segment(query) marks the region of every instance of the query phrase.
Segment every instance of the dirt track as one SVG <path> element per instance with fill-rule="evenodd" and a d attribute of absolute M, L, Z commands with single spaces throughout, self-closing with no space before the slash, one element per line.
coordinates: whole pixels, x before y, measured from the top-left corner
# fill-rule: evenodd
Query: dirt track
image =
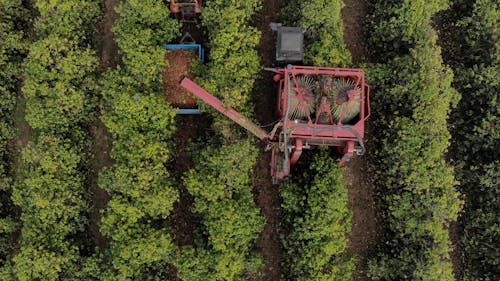
<path fill-rule="evenodd" d="M 371 135 L 370 130 L 370 123 L 368 120 L 365 136 L 365 141 L 367 148 L 367 155 L 355 158 L 348 164 L 345 176 L 346 183 L 351 185 L 349 189 L 349 208 L 353 211 L 352 226 L 352 231 L 348 235 L 349 241 L 348 248 L 348 252 L 356 255 L 358 261 L 357 268 L 352 279 L 354 281 L 360 281 L 371 280 L 366 275 L 367 263 L 377 243 L 379 228 L 379 222 L 378 213 L 375 202 L 375 195 L 372 180 L 368 171 L 368 160 L 371 149 L 370 142 Z M 367 5 L 366 0 L 344 0 L 345 6 L 342 11 L 344 23 L 344 40 L 351 53 L 352 57 L 353 66 L 358 67 L 363 63 L 367 63 L 368 51 L 365 39 L 365 25 L 367 10 Z"/>
<path fill-rule="evenodd" d="M 90 220 L 90 229 L 94 238 L 96 245 L 101 248 L 105 247 L 106 243 L 105 237 L 99 232 L 100 210 L 105 207 L 110 198 L 106 191 L 98 187 L 98 176 L 100 171 L 104 168 L 112 165 L 113 162 L 110 156 L 111 148 L 107 129 L 101 121 L 98 120 L 89 125 L 88 132 L 94 141 L 89 162 L 90 168 L 88 179 L 89 183 L 89 190 L 92 194 L 92 201 L 93 205 L 91 209 Z M 100 25 L 100 33 L 102 37 L 101 46 L 101 67 L 102 71 L 116 66 L 119 61 L 118 48 L 114 39 L 114 35 L 111 30 L 114 21 L 117 17 L 114 7 L 120 3 L 120 0 L 105 0 L 105 13 Z"/>
<path fill-rule="evenodd" d="M 257 205 L 261 210 L 266 219 L 266 224 L 264 230 L 261 234 L 257 243 L 257 249 L 263 255 L 265 264 L 262 281 L 277 281 L 281 280 L 282 270 L 282 250 L 278 231 L 281 218 L 281 199 L 279 193 L 279 189 L 277 185 L 272 185 L 269 165 L 270 161 L 270 153 L 264 151 L 264 146 L 261 146 L 261 152 L 260 157 L 254 170 L 254 177 L 253 184 L 255 197 Z M 265 67 L 273 66 L 275 54 L 275 39 L 269 25 L 272 22 L 280 22 L 280 13 L 284 0 L 271 0 L 269 1 L 263 1 L 263 7 L 261 11 L 257 16 L 255 20 L 257 27 L 262 33 L 261 39 L 257 48 L 260 56 L 260 62 Z M 262 71 L 261 78 L 256 81 L 254 89 L 255 117 L 261 124 L 268 124 L 274 121 L 274 113 L 275 95 L 277 91 L 276 84 L 272 81 L 270 72 Z"/>

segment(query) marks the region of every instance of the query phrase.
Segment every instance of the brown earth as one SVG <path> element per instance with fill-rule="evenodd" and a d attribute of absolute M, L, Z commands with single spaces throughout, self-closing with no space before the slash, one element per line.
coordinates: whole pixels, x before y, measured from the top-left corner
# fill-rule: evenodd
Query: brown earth
<path fill-rule="evenodd" d="M 378 242 L 380 227 L 380 221 L 376 205 L 374 187 L 373 182 L 368 169 L 368 156 L 371 150 L 370 143 L 371 135 L 370 126 L 370 122 L 368 121 L 365 132 L 365 141 L 367 148 L 367 155 L 355 157 L 347 166 L 345 174 L 345 182 L 350 185 L 348 197 L 348 204 L 353 214 L 352 221 L 352 229 L 348 236 L 349 240 L 347 252 L 357 256 L 357 268 L 351 280 L 358 281 L 372 280 L 366 276 L 367 268 L 367 263 Z M 352 56 L 352 62 L 354 66 L 360 67 L 362 63 L 367 62 L 368 52 L 367 45 L 365 39 L 365 27 L 367 11 L 367 4 L 365 0 L 344 0 L 345 6 L 342 11 L 344 23 L 344 40 Z"/>
<path fill-rule="evenodd" d="M 365 27 L 367 11 L 367 5 L 366 0 L 344 0 L 345 5 L 342 11 L 342 15 L 344 23 L 344 41 L 348 48 L 352 56 L 352 61 L 353 65 L 359 67 L 362 62 L 367 62 L 368 48 L 365 38 Z"/>
<path fill-rule="evenodd" d="M 192 67 L 193 62 L 198 59 L 198 55 L 195 51 L 191 50 L 174 49 L 174 50 L 165 50 L 165 66 L 163 72 L 163 92 L 167 101 L 171 103 L 173 107 L 184 108 L 197 108 L 197 102 L 193 95 L 186 91 L 179 83 L 184 77 L 194 80 L 195 76 Z"/>
<path fill-rule="evenodd" d="M 99 228 L 100 222 L 100 210 L 104 208 L 110 199 L 110 197 L 107 192 L 99 187 L 98 184 L 99 173 L 103 168 L 111 166 L 113 162 L 110 156 L 111 149 L 107 129 L 99 119 L 91 124 L 88 130 L 94 141 L 89 161 L 90 165 L 88 180 L 88 182 L 92 196 L 92 205 L 90 217 L 90 229 L 93 235 L 95 242 L 98 247 L 103 248 L 106 246 L 106 239 L 100 232 Z"/>
<path fill-rule="evenodd" d="M 101 248 L 106 247 L 106 239 L 100 232 L 99 228 L 100 222 L 100 210 L 106 206 L 110 198 L 109 194 L 98 186 L 99 173 L 103 168 L 111 166 L 114 163 L 110 156 L 111 149 L 109 138 L 109 134 L 105 125 L 99 119 L 88 125 L 88 131 L 94 142 L 90 153 L 88 182 L 89 186 L 89 190 L 92 195 L 91 199 L 92 205 L 90 217 L 90 229 L 94 238 L 96 245 Z M 105 0 L 105 14 L 100 24 L 101 46 L 101 69 L 104 71 L 109 68 L 115 68 L 119 61 L 118 48 L 115 42 L 114 34 L 111 30 L 114 20 L 118 17 L 114 9 L 119 4 L 121 0 Z"/>
<path fill-rule="evenodd" d="M 256 203 L 261 210 L 266 219 L 266 224 L 257 242 L 257 248 L 264 258 L 264 264 L 262 281 L 277 281 L 282 280 L 282 275 L 283 271 L 282 266 L 283 258 L 279 232 L 281 216 L 281 201 L 278 185 L 272 185 L 270 171 L 270 152 L 264 152 L 264 145 L 262 145 L 260 156 L 254 170 L 254 175 L 253 184 Z M 256 17 L 255 21 L 258 28 L 262 33 L 261 39 L 257 48 L 260 58 L 261 64 L 266 67 L 270 67 L 274 65 L 275 51 L 275 37 L 269 25 L 272 22 L 280 22 L 280 12 L 284 4 L 284 0 L 272 0 L 268 1 L 263 1 L 263 8 Z M 272 74 L 266 71 L 261 71 L 261 78 L 256 81 L 254 89 L 255 117 L 261 124 L 268 124 L 274 121 L 275 117 L 274 112 L 275 96 L 277 91 L 277 87 L 272 79 Z"/>
<path fill-rule="evenodd" d="M 115 67 L 119 63 L 118 47 L 115 41 L 115 37 L 111 29 L 114 22 L 118 16 L 114 9 L 120 4 L 120 0 L 105 0 L 105 13 L 103 19 L 100 24 L 100 29 L 102 37 L 101 56 L 101 65 L 102 69 L 111 68 Z"/>
<path fill-rule="evenodd" d="M 189 193 L 183 184 L 182 178 L 193 166 L 192 158 L 188 146 L 191 141 L 194 141 L 204 133 L 204 129 L 208 126 L 207 121 L 205 116 L 195 115 L 178 116 L 176 118 L 176 125 L 177 129 L 173 137 L 175 141 L 173 151 L 175 151 L 172 162 L 172 175 L 178 186 L 180 196 L 179 201 L 174 204 L 174 209 L 169 218 L 169 223 L 173 230 L 172 233 L 174 242 L 177 246 L 194 245 L 194 233 L 201 227 L 201 223 L 197 217 L 192 213 L 191 209 L 193 205 L 193 198 Z"/>

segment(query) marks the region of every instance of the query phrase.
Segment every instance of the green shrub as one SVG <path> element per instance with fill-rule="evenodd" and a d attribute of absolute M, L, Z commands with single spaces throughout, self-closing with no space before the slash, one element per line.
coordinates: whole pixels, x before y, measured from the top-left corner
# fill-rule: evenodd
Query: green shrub
<path fill-rule="evenodd" d="M 351 231 L 351 220 L 352 214 L 347 205 L 348 195 L 348 187 L 343 184 L 343 175 L 344 169 L 338 167 L 338 160 L 329 156 L 326 150 L 323 150 L 314 157 L 313 162 L 303 174 L 295 176 L 292 183 L 281 184 L 281 193 L 283 200 L 282 206 L 284 211 L 285 222 L 284 229 L 289 234 L 283 234 L 283 244 L 286 253 L 285 257 L 288 274 L 293 280 L 350 280 L 355 268 L 355 258 L 346 253 L 347 244 L 348 240 L 346 234 Z"/>
<path fill-rule="evenodd" d="M 500 132 L 497 127 L 500 114 L 500 105 L 498 100 L 500 64 L 500 45 L 498 41 L 499 11 L 498 1 L 484 0 L 476 1 L 456 1 L 452 11 L 457 18 L 452 23 L 452 31 L 456 37 L 455 45 L 459 47 L 450 51 L 460 60 L 451 59 L 456 73 L 454 85 L 463 97 L 453 115 L 453 150 L 456 154 L 459 169 L 457 175 L 461 183 L 461 188 L 465 196 L 465 208 L 462 223 L 464 227 L 464 234 L 462 241 L 464 248 L 464 280 L 495 280 L 499 274 L 500 254 L 495 250 L 500 234 L 500 222 L 497 215 L 500 204 L 498 200 L 500 196 L 499 192 L 498 149 L 500 145 Z"/>
<path fill-rule="evenodd" d="M 343 1 L 320 0 L 292 0 L 284 10 L 287 20 L 287 24 L 306 28 L 306 41 L 304 62 L 309 65 L 331 67 L 345 67 L 351 62 L 351 55 L 344 43 L 343 39 L 344 34 L 343 21 L 341 11 L 344 6 Z"/>
<path fill-rule="evenodd" d="M 450 137 L 447 127 L 448 114 L 459 98 L 459 94 L 450 86 L 453 76 L 450 70 L 443 66 L 439 48 L 436 43 L 437 36 L 430 25 L 430 17 L 439 9 L 445 8 L 443 1 L 406 1 L 399 3 L 376 1 L 372 21 L 374 31 L 370 38 L 371 42 L 379 42 L 374 51 L 375 55 L 383 53 L 388 44 L 395 44 L 399 47 L 379 57 L 380 63 L 368 69 L 368 76 L 371 82 L 372 92 L 378 94 L 372 105 L 376 146 L 381 148 L 375 152 L 373 166 L 383 217 L 386 222 L 386 235 L 380 245 L 378 256 L 370 262 L 370 276 L 377 280 L 454 280 L 449 254 L 451 250 L 448 229 L 449 222 L 456 220 L 461 204 L 458 194 L 455 189 L 456 184 L 453 168 L 446 164 L 444 156 L 448 149 Z M 389 23 L 381 19 L 380 14 L 393 15 Z M 409 19 L 412 25 L 405 24 L 402 19 Z"/>
<path fill-rule="evenodd" d="M 195 161 L 195 167 L 186 175 L 185 184 L 190 194 L 194 197 L 194 213 L 200 216 L 207 238 L 198 240 L 198 244 L 194 248 L 190 246 L 185 247 L 182 254 L 177 263 L 180 275 L 185 280 L 244 280 L 247 275 L 254 272 L 263 263 L 252 251 L 252 247 L 264 226 L 264 220 L 253 200 L 251 174 L 257 155 L 257 150 L 250 140 L 243 140 L 239 143 L 224 145 L 217 149 L 209 148 L 203 151 Z"/>

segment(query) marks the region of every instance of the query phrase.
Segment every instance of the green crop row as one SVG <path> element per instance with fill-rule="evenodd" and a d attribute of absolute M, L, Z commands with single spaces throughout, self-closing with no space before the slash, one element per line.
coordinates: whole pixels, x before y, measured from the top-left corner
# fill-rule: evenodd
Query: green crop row
<path fill-rule="evenodd" d="M 121 64 L 115 69 L 109 70 L 102 79 L 100 87 L 104 102 L 101 119 L 111 135 L 113 165 L 104 169 L 99 176 L 99 186 L 112 197 L 102 213 L 100 230 L 107 240 L 107 246 L 88 262 L 86 268 L 87 280 L 164 280 L 168 270 L 167 266 L 172 260 L 175 250 L 167 220 L 179 195 L 166 167 L 172 156 L 171 136 L 175 129 L 175 112 L 160 94 L 164 51 L 162 44 L 170 41 L 178 35 L 179 23 L 175 20 L 170 18 L 167 6 L 160 0 L 128 0 L 122 2 L 116 9 L 119 16 L 112 27 L 121 56 Z"/>
<path fill-rule="evenodd" d="M 376 280 L 454 280 L 450 258 L 449 222 L 456 220 L 461 204 L 452 167 L 447 164 L 444 156 L 450 144 L 450 134 L 447 127 L 447 119 L 451 109 L 458 101 L 459 95 L 451 86 L 453 75 L 449 68 L 443 66 L 440 50 L 436 43 L 437 37 L 430 24 L 432 16 L 438 11 L 447 7 L 447 1 L 373 1 L 371 20 L 372 33 L 369 38 L 377 64 L 369 68 L 368 75 L 374 95 L 372 102 L 375 146 L 381 148 L 373 154 L 372 172 L 374 176 L 384 222 L 385 232 L 377 257 L 370 262 L 370 276 Z"/>
<path fill-rule="evenodd" d="M 283 228 L 284 233 L 283 241 L 286 267 L 288 271 L 287 275 L 293 280 L 350 280 L 355 268 L 355 257 L 345 253 L 348 241 L 346 235 L 351 229 L 351 220 L 352 214 L 347 205 L 348 187 L 343 184 L 343 175 L 344 169 L 338 167 L 338 160 L 328 155 L 328 150 L 323 150 L 314 156 L 314 160 L 304 170 L 302 175 L 295 175 L 290 183 L 280 185 L 285 222 Z"/>
<path fill-rule="evenodd" d="M 10 196 L 12 185 L 12 170 L 11 166 L 12 162 L 11 154 L 9 150 L 9 144 L 15 136 L 16 132 L 13 119 L 18 99 L 19 89 L 18 83 L 20 74 L 20 67 L 26 51 L 26 44 L 24 44 L 23 23 L 26 23 L 22 20 L 27 16 L 27 11 L 22 5 L 21 1 L 15 0 L 1 0 L 0 5 L 0 43 L 0 91 L 1 95 L 0 102 L 0 212 L 0 267 L 4 266 L 15 247 L 15 242 L 12 235 L 19 227 L 18 223 Z"/>
<path fill-rule="evenodd" d="M 26 120 L 29 126 L 34 129 L 32 139 L 23 151 L 17 180 L 12 192 L 12 199 L 21 212 L 21 223 L 16 254 L 3 270 L 2 278 L 6 280 L 74 280 L 80 266 L 82 252 L 88 250 L 83 240 L 89 206 L 85 193 L 84 176 L 86 134 L 82 128 L 83 124 L 91 119 L 93 79 L 97 64 L 97 57 L 90 49 L 92 28 L 101 12 L 96 1 L 84 1 L 68 0 L 66 1 L 33 1 L 33 7 L 38 15 L 33 24 L 33 30 L 36 37 L 29 47 L 27 57 L 24 64 L 24 82 L 22 90 L 26 100 Z"/>
<path fill-rule="evenodd" d="M 255 27 L 251 26 L 252 17 L 261 7 L 261 1 L 257 0 L 242 1 L 220 0 L 207 1 L 202 16 L 202 23 L 208 30 L 208 35 L 210 51 L 210 59 L 202 76 L 201 84 L 205 89 L 221 99 L 226 104 L 247 115 L 251 113 L 253 109 L 251 102 L 251 93 L 256 79 L 261 68 L 256 47 L 260 38 L 260 33 Z"/>
<path fill-rule="evenodd" d="M 291 183 L 282 184 L 280 188 L 283 201 L 284 218 L 282 239 L 285 252 L 285 267 L 287 276 L 293 280 L 350 280 L 355 268 L 355 257 L 346 253 L 347 241 L 346 234 L 351 231 L 351 218 L 352 214 L 348 207 L 348 187 L 344 184 L 343 169 L 338 167 L 338 160 L 328 155 L 327 151 L 315 151 L 311 161 L 305 158 L 301 159 L 301 164 L 293 170 L 305 169 L 303 174 L 294 174 Z M 341 10 L 344 5 L 343 1 L 313 0 L 315 1 L 293 0 L 284 9 L 287 25 L 306 27 L 305 58 L 305 63 L 310 65 L 330 67 L 340 67 L 349 65 L 351 61 L 351 56 L 343 41 L 343 22 Z"/>
<path fill-rule="evenodd" d="M 195 247 L 189 246 L 184 247 L 182 255 L 177 266 L 181 278 L 186 281 L 203 280 L 245 280 L 254 275 L 262 264 L 262 260 L 252 252 L 253 245 L 264 226 L 264 220 L 254 202 L 251 187 L 252 183 L 251 174 L 257 158 L 257 149 L 249 139 L 233 144 L 227 144 L 218 149 L 210 148 L 203 151 L 195 160 L 195 168 L 188 172 L 184 183 L 190 193 L 194 198 L 193 212 L 200 217 L 203 227 L 197 235 Z"/>
<path fill-rule="evenodd" d="M 500 131 L 498 127 L 500 116 L 499 88 L 500 84 L 500 53 L 499 34 L 500 18 L 498 1 L 482 0 L 478 1 L 455 1 L 452 11 L 458 18 L 453 23 L 452 30 L 457 48 L 452 50 L 455 55 L 452 62 L 455 73 L 454 87 L 463 95 L 453 116 L 454 124 L 452 133 L 454 139 L 453 146 L 459 165 L 457 176 L 460 181 L 462 190 L 465 195 L 465 209 L 462 223 L 464 230 L 462 242 L 464 246 L 465 275 L 464 280 L 495 280 L 499 277 L 500 253 L 496 250 L 500 233 L 500 224 L 498 213 L 500 206 L 500 165 L 498 149 L 500 145 Z"/>
<path fill-rule="evenodd" d="M 344 42 L 343 23 L 341 11 L 344 6 L 344 2 L 340 0 L 314 0 L 310 1 L 302 0 L 291 0 L 285 8 L 283 12 L 286 17 L 286 23 L 292 25 L 306 28 L 306 42 L 304 63 L 310 65 L 330 67 L 346 67 L 351 61 L 351 55 Z"/>
<path fill-rule="evenodd" d="M 193 155 L 195 166 L 184 176 L 184 185 L 194 199 L 193 212 L 200 219 L 202 227 L 195 234 L 195 244 L 182 248 L 176 264 L 181 279 L 186 281 L 203 280 L 247 280 L 257 277 L 262 264 L 262 259 L 254 250 L 255 243 L 264 226 L 264 220 L 254 202 L 252 192 L 252 179 L 253 167 L 256 163 L 258 151 L 255 145 L 248 137 L 237 135 L 240 129 L 231 125 L 232 121 L 215 112 L 214 124 L 217 134 L 211 136 L 210 144 L 201 146 L 195 151 L 201 155 Z M 209 45 L 210 49 L 209 62 L 203 69 L 199 80 L 202 86 L 215 95 L 244 114 L 249 115 L 253 108 L 250 94 L 260 69 L 259 59 L 255 48 L 260 38 L 260 34 L 251 24 L 252 17 L 260 7 L 261 0 L 244 1 L 214 0 L 208 1 L 202 15 L 202 23 L 208 30 Z"/>

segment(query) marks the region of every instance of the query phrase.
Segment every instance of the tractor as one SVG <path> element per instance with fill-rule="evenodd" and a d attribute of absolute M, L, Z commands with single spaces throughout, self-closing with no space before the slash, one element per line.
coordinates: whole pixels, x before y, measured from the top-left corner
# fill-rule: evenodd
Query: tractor
<path fill-rule="evenodd" d="M 201 13 L 201 9 L 203 2 L 202 0 L 170 0 L 170 10 L 172 14 L 176 15 L 180 18 L 182 22 L 196 22 L 196 16 Z"/>

